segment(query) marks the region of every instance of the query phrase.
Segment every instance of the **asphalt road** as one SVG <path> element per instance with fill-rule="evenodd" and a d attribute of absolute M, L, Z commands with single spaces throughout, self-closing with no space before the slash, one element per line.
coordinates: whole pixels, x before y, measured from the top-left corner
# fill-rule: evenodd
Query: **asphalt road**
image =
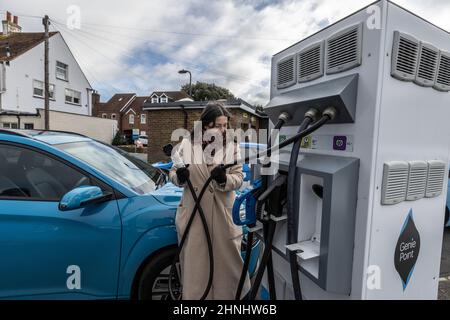
<path fill-rule="evenodd" d="M 439 293 L 439 300 L 450 300 L 450 227 L 447 227 L 444 233 L 444 238 L 442 251 L 441 266 L 440 274 Z"/>

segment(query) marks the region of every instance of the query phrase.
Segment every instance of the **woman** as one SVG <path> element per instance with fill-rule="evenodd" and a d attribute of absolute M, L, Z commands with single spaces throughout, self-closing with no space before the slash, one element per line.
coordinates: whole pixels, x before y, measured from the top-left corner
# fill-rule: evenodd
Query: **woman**
<path fill-rule="evenodd" d="M 240 187 L 243 181 L 242 165 L 235 165 L 226 170 L 218 165 L 232 162 L 239 158 L 239 148 L 233 139 L 227 138 L 227 130 L 230 114 L 220 103 L 209 103 L 203 111 L 191 137 L 183 140 L 172 157 L 175 164 L 169 175 L 171 181 L 175 184 L 184 188 L 182 199 L 177 211 L 175 220 L 179 242 L 184 233 L 195 203 L 186 182 L 189 178 L 198 195 L 207 179 L 211 176 L 213 180 L 204 194 L 201 203 L 210 233 L 213 246 L 214 260 L 214 275 L 211 289 L 206 299 L 220 299 L 227 300 L 234 299 L 243 265 L 241 253 L 242 228 L 233 224 L 231 212 L 235 197 L 234 191 Z M 207 285 L 209 276 L 209 257 L 206 238 L 200 216 L 197 212 L 180 255 L 181 277 L 183 288 L 182 298 L 186 300 L 200 299 Z M 248 274 L 242 292 L 243 297 L 250 288 L 250 282 Z M 190 164 L 187 168 L 183 164 Z M 193 134 L 197 131 L 202 134 Z"/>

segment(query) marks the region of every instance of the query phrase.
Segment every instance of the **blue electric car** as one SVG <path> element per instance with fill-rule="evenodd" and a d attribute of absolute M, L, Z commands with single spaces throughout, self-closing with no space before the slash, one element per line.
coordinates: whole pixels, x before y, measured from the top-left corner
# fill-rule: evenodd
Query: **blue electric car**
<path fill-rule="evenodd" d="M 178 244 L 174 221 L 176 209 L 181 197 L 181 189 L 169 183 L 160 184 L 162 172 L 150 165 L 130 156 L 125 152 L 87 137 L 71 133 L 33 130 L 0 130 L 0 299 L 163 299 L 170 298 L 168 291 L 168 273 Z M 254 258 L 251 265 L 253 270 L 256 263 Z"/>

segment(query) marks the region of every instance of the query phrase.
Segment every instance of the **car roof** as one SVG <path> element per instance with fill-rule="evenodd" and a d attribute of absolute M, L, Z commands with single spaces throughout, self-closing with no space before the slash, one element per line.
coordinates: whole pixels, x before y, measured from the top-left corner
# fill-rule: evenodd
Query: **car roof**
<path fill-rule="evenodd" d="M 52 145 L 75 142 L 90 141 L 93 140 L 83 135 L 77 133 L 61 131 L 51 130 L 35 130 L 13 129 L 0 129 L 0 134 L 7 134 L 25 137 L 37 140 Z"/>

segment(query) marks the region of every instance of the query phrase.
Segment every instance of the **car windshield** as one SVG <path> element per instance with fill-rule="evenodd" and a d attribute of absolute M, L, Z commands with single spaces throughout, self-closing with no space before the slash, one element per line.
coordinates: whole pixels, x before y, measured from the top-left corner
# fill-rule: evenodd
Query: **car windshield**
<path fill-rule="evenodd" d="M 156 182 L 160 174 L 156 169 L 147 163 L 132 156 L 122 150 L 104 144 L 96 141 L 85 141 L 79 142 L 60 144 L 55 147 L 65 151 L 95 168 L 115 180 L 125 185 L 134 191 L 140 194 L 145 194 L 156 190 Z"/>

